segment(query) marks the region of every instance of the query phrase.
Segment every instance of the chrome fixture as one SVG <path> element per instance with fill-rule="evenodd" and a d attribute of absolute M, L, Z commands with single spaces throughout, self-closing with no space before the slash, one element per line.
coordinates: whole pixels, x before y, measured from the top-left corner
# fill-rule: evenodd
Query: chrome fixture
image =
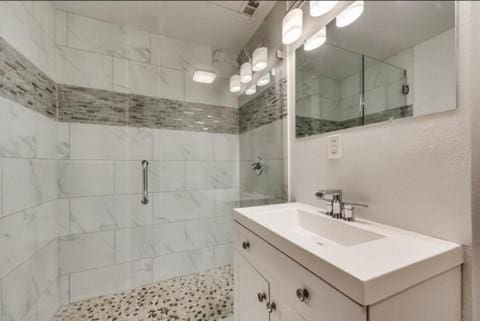
<path fill-rule="evenodd" d="M 335 218 L 339 219 L 343 219 L 347 221 L 353 221 L 355 218 L 354 207 L 363 207 L 367 209 L 368 205 L 359 203 L 348 202 L 344 202 L 342 198 L 343 192 L 339 189 L 333 189 L 331 190 L 320 190 L 315 193 L 316 197 L 326 202 L 327 203 L 325 213 L 326 214 Z"/>
<path fill-rule="evenodd" d="M 262 301 L 266 300 L 267 297 L 265 292 L 259 292 L 257 295 L 258 301 L 260 302 L 264 302 Z"/>
<path fill-rule="evenodd" d="M 143 197 L 141 202 L 145 205 L 149 203 L 148 194 L 148 170 L 149 162 L 145 160 L 142 160 L 141 165 L 142 163 L 143 181 Z"/>
<path fill-rule="evenodd" d="M 259 156 L 257 156 L 257 160 L 252 163 L 251 166 L 252 170 L 254 171 L 255 175 L 259 176 L 263 173 L 265 165 L 264 167 L 264 164 L 263 159 Z"/>
<path fill-rule="evenodd" d="M 250 243 L 247 241 L 243 241 L 242 243 L 242 247 L 244 250 L 248 250 L 250 247 Z"/>
<path fill-rule="evenodd" d="M 267 310 L 270 314 L 271 313 L 276 309 L 276 305 L 275 302 L 268 302 L 266 305 Z"/>

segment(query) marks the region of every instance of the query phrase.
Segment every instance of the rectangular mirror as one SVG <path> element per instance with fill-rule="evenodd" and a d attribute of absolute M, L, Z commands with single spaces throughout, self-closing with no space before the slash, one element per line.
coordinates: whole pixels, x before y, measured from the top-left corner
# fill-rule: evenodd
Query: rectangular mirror
<path fill-rule="evenodd" d="M 456 60 L 455 3 L 451 1 L 365 1 L 363 14 L 350 25 L 341 28 L 336 26 L 335 19 L 326 26 L 326 42 L 318 48 L 310 51 L 305 51 L 303 45 L 296 50 L 296 137 L 302 137 L 389 120 L 452 110 L 456 108 Z"/>

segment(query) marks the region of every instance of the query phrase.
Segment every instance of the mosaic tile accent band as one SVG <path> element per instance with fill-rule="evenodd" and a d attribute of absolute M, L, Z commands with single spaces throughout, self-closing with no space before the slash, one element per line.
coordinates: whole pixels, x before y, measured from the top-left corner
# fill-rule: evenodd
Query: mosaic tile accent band
<path fill-rule="evenodd" d="M 353 127 L 360 126 L 362 125 L 361 118 L 354 118 L 344 121 L 334 121 L 315 118 L 302 116 L 296 116 L 296 137 L 304 137 Z M 365 115 L 365 124 L 369 124 L 395 119 L 409 117 L 413 116 L 413 106 L 409 105 L 386 110 L 384 111 Z"/>
<path fill-rule="evenodd" d="M 199 321 L 211 321 L 230 320 L 233 313 L 233 275 L 231 265 L 201 273 L 197 273 L 168 280 L 116 294 L 89 299 L 68 305 L 60 308 L 52 321 L 83 321 L 100 320 L 135 321 L 158 320 Z"/>
<path fill-rule="evenodd" d="M 41 71 L 27 59 L 0 37 L 0 95 L 51 118 L 56 118 L 56 83 Z"/>
<path fill-rule="evenodd" d="M 65 122 L 72 122 L 154 128 L 162 128 L 179 130 L 202 131 L 217 133 L 227 133 L 234 134 L 238 133 L 238 110 L 234 108 L 195 103 L 152 97 L 79 87 L 59 85 L 59 120 Z"/>
<path fill-rule="evenodd" d="M 279 81 L 274 83 L 254 98 L 240 107 L 239 115 L 240 133 L 242 133 L 273 122 L 277 120 L 282 119 L 287 116 L 287 96 L 286 79 L 284 78 Z"/>

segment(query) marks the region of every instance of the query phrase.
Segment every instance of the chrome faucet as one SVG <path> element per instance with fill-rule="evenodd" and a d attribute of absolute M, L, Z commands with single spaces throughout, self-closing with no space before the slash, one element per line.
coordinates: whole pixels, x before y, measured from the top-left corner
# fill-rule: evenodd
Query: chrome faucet
<path fill-rule="evenodd" d="M 368 207 L 368 205 L 357 203 L 348 202 L 344 202 L 342 198 L 343 192 L 339 189 L 334 189 L 330 190 L 320 190 L 315 193 L 316 197 L 326 202 L 327 202 L 326 210 L 326 214 L 335 218 L 339 219 L 343 219 L 347 221 L 352 221 L 355 219 L 354 208 L 357 207 Z"/>

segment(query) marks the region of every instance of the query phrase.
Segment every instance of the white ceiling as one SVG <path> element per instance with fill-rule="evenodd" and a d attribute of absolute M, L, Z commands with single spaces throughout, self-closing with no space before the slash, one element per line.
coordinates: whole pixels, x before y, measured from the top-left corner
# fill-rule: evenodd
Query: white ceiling
<path fill-rule="evenodd" d="M 255 32 L 277 1 L 260 1 L 260 5 L 252 18 L 239 13 L 246 1 L 54 1 L 54 6 L 60 9 L 109 22 L 116 23 L 186 41 L 200 44 L 219 49 L 236 56 Z"/>

